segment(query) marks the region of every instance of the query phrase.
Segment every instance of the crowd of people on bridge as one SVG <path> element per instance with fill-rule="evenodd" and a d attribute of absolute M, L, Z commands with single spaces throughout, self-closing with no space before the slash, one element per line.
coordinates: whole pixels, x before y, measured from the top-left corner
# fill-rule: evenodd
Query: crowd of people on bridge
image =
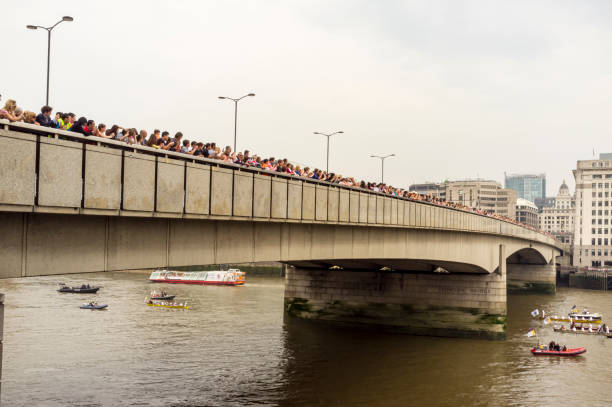
<path fill-rule="evenodd" d="M 109 128 L 105 124 L 83 117 L 76 118 L 74 113 L 57 112 L 53 115 L 51 106 L 43 106 L 38 114 L 19 108 L 15 100 L 8 99 L 0 111 L 0 119 L 6 119 L 12 122 L 20 122 L 74 132 L 82 135 L 114 140 L 131 145 L 138 145 L 221 161 L 238 165 L 257 168 L 267 171 L 276 172 L 367 190 L 416 201 L 422 201 L 494 218 L 521 226 L 554 238 L 551 234 L 541 231 L 517 221 L 486 210 L 474 208 L 441 199 L 430 195 L 424 195 L 382 183 L 358 181 L 353 178 L 315 168 L 293 164 L 285 158 L 263 157 L 252 153 L 248 150 L 235 153 L 229 145 L 222 149 L 214 142 L 205 143 L 187 140 L 179 130 L 172 138 L 169 132 L 155 129 L 148 134 L 146 130 L 113 125 Z"/>

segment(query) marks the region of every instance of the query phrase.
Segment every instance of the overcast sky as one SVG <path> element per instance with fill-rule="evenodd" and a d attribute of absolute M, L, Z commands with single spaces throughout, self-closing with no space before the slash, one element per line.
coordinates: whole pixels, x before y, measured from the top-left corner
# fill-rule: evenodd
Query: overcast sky
<path fill-rule="evenodd" d="M 67 14 L 75 21 L 61 24 L 53 31 L 50 106 L 111 125 L 184 132 L 186 138 L 226 145 L 233 143 L 233 103 L 216 99 L 220 95 L 236 97 L 253 91 L 257 97 L 244 99 L 239 106 L 238 147 L 266 156 L 286 157 L 295 162 L 325 168 L 325 138 L 311 133 L 345 130 L 331 140 L 330 170 L 362 179 L 379 180 L 381 162 L 368 155 L 394 153 L 398 158 L 386 160 L 385 181 L 406 188 L 410 183 L 481 177 L 502 182 L 504 172 L 547 173 L 548 194 L 553 196 L 564 178 L 573 190 L 572 170 L 578 159 L 589 159 L 595 153 L 612 151 L 610 144 L 612 100 L 612 2 L 602 1 L 314 1 L 103 1 L 18 1 L 3 3 L 0 27 L 3 49 L 0 67 L 0 94 L 35 112 L 45 103 L 46 32 L 26 30 L 26 24 L 51 25 Z"/>

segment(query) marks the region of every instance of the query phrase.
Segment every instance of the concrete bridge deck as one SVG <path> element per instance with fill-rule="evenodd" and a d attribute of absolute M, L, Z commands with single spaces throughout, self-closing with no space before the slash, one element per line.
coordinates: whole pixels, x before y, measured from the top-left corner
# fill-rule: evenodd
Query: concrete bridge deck
<path fill-rule="evenodd" d="M 554 269 L 551 280 L 550 266 L 565 247 L 549 236 L 498 219 L 419 201 L 413 201 L 358 189 L 196 157 L 30 125 L 0 122 L 0 253 L 0 277 L 21 277 L 54 273 L 71 273 L 221 263 L 280 261 L 297 267 L 288 276 L 286 297 L 293 314 L 319 318 L 350 289 L 346 287 L 330 292 L 320 278 L 319 270 L 327 270 L 329 277 L 350 276 L 352 287 L 377 291 L 371 297 L 362 293 L 348 302 L 384 303 L 390 283 L 373 285 L 365 270 L 393 269 L 385 277 L 399 273 L 418 273 L 439 280 L 438 289 L 464 275 L 465 281 L 479 279 L 467 300 L 466 292 L 434 291 L 425 302 L 409 288 L 394 301 L 461 308 L 505 316 L 506 269 L 516 264 L 532 264 L 531 283 L 554 285 Z M 331 276 L 330 266 L 344 268 Z M 432 273 L 440 268 L 451 274 Z M 359 283 L 353 281 L 360 276 L 366 279 Z"/>

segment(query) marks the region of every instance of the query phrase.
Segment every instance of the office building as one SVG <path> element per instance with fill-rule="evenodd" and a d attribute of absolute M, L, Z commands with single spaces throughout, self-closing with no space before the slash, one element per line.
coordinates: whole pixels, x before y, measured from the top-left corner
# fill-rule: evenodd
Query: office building
<path fill-rule="evenodd" d="M 479 180 L 447 181 L 443 183 L 433 183 L 415 184 L 410 186 L 410 191 L 434 196 L 447 200 L 445 201 L 461 204 L 473 208 L 482 209 L 515 219 L 517 193 L 512 190 L 502 188 L 498 182 L 490 180 Z"/>
<path fill-rule="evenodd" d="M 539 218 L 540 229 L 550 233 L 562 242 L 573 245 L 574 223 L 574 200 L 571 195 L 568 187 L 564 181 L 560 187 L 557 196 L 554 198 L 553 205 L 542 209 Z"/>
<path fill-rule="evenodd" d="M 522 198 L 517 198 L 516 205 L 516 220 L 522 223 L 537 229 L 539 226 L 539 215 L 537 206 L 532 202 Z"/>
<path fill-rule="evenodd" d="M 576 184 L 574 218 L 574 240 L 573 257 L 574 265 L 594 267 L 612 266 L 612 154 L 601 154 L 598 160 L 579 160 L 573 172 Z"/>
<path fill-rule="evenodd" d="M 505 174 L 505 187 L 516 191 L 519 198 L 522 198 L 535 203 L 539 199 L 546 198 L 546 179 L 545 174 Z"/>

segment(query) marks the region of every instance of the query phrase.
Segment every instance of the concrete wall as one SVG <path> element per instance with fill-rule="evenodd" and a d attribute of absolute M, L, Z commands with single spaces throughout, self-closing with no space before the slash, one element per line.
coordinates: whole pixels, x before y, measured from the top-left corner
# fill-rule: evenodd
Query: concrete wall
<path fill-rule="evenodd" d="M 515 293 L 525 292 L 552 294 L 556 293 L 556 268 L 555 264 L 534 265 L 535 264 L 507 264 L 507 282 L 509 291 Z"/>
<path fill-rule="evenodd" d="M 302 318 L 329 321 L 347 325 L 424 335 L 495 338 L 505 339 L 506 317 L 506 286 L 505 275 L 494 274 L 480 275 L 445 274 L 430 273 L 426 274 L 387 272 L 381 271 L 369 272 L 288 268 L 286 275 L 285 294 L 285 308 L 290 315 Z"/>

